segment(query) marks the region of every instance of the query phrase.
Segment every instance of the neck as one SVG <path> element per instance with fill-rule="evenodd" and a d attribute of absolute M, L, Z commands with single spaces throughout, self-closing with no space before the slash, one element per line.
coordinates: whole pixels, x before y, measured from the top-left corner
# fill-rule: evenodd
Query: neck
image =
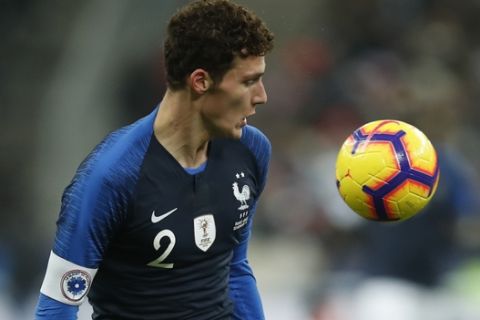
<path fill-rule="evenodd" d="M 195 108 L 193 101 L 189 92 L 182 90 L 173 92 L 168 89 L 162 101 L 154 123 L 154 133 L 156 138 L 169 153 L 184 167 L 197 167 L 206 161 L 207 157 L 207 150 L 210 137 L 207 132 L 202 126 L 201 118 Z"/>

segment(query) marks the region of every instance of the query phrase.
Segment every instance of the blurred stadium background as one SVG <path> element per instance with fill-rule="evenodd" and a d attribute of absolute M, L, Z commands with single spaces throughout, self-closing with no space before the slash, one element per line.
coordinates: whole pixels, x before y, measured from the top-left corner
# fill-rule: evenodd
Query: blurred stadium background
<path fill-rule="evenodd" d="M 238 2 L 255 10 L 276 34 L 276 49 L 268 58 L 265 82 L 269 95 L 269 104 L 260 108 L 253 122 L 269 135 L 274 147 L 269 182 L 257 213 L 250 253 L 268 319 L 357 320 L 461 320 L 480 319 L 480 190 L 479 186 L 480 88 L 480 1 L 414 0 L 300 0 L 292 1 L 242 0 Z M 72 1 L 2 0 L 0 4 L 0 178 L 0 319 L 5 320 L 31 319 L 53 238 L 61 194 L 82 159 L 107 133 L 149 112 L 162 96 L 165 86 L 161 61 L 163 34 L 168 18 L 185 1 L 133 0 Z M 432 140 L 440 156 L 441 174 L 439 189 L 433 201 L 419 216 L 400 224 L 378 224 L 360 219 L 347 208 L 336 193 L 334 171 L 336 152 L 348 134 L 363 123 L 383 118 L 399 119 L 416 125 Z M 80 319 L 88 319 L 88 308 L 85 304 L 80 313 Z"/>

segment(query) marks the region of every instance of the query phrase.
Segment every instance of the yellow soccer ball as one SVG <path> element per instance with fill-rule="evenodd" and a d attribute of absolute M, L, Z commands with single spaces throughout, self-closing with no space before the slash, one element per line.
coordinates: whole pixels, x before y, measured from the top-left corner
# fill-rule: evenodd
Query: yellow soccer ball
<path fill-rule="evenodd" d="M 381 221 L 395 221 L 407 219 L 413 216 L 426 206 L 435 193 L 439 179 L 439 169 L 436 151 L 427 137 L 417 128 L 404 122 L 395 120 L 378 120 L 366 124 L 354 131 L 346 140 L 339 151 L 336 163 L 336 182 L 339 193 L 348 206 L 362 217 L 372 220 Z"/>

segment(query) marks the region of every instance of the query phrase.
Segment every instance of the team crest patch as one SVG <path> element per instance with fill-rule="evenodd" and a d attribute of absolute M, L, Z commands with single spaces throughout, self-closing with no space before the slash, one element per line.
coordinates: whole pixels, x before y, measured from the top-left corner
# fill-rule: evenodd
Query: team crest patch
<path fill-rule="evenodd" d="M 75 302 L 80 301 L 87 293 L 91 283 L 91 279 L 90 275 L 86 272 L 81 270 L 71 270 L 64 274 L 61 281 L 61 290 L 64 297 L 69 300 Z"/>
<path fill-rule="evenodd" d="M 216 230 L 214 217 L 211 213 L 203 216 L 196 217 L 193 222 L 194 222 L 194 228 L 195 242 L 197 247 L 201 250 L 205 252 L 209 249 L 215 240 L 216 236 Z"/>
<path fill-rule="evenodd" d="M 249 206 L 247 202 L 250 198 L 251 191 L 248 185 L 243 185 L 241 189 L 240 189 L 238 184 L 237 182 L 233 182 L 232 184 L 233 194 L 236 199 L 240 202 L 240 206 L 236 209 L 243 211 L 241 210 L 245 210 L 249 208 Z M 244 178 L 245 176 L 244 172 L 243 172 L 235 174 L 237 179 Z"/>

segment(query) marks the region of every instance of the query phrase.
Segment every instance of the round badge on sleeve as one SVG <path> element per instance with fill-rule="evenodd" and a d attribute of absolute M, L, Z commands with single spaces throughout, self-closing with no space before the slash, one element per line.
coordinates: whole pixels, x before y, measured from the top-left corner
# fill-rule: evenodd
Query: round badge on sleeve
<path fill-rule="evenodd" d="M 91 279 L 90 275 L 86 272 L 81 270 L 71 270 L 64 274 L 61 281 L 61 290 L 64 297 L 69 300 L 73 302 L 77 302 L 81 300 L 87 293 L 91 283 Z"/>

